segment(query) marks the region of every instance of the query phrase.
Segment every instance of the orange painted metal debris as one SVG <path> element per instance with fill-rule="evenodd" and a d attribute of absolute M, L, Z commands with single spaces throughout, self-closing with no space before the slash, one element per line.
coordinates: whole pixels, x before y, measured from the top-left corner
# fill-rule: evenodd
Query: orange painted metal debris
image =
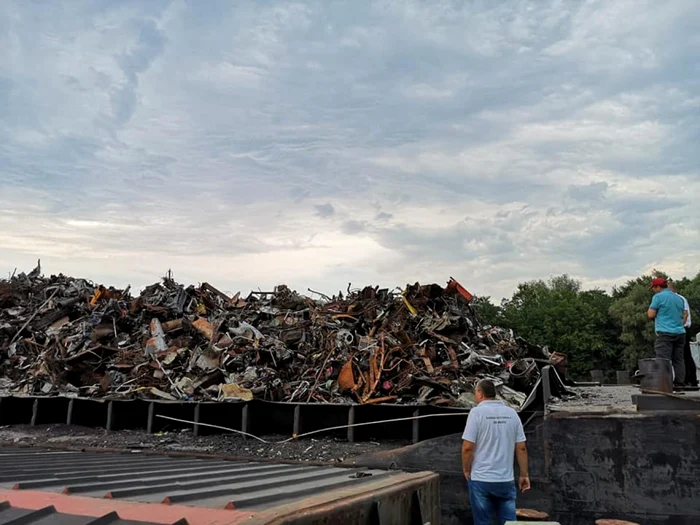
<path fill-rule="evenodd" d="M 455 278 L 450 277 L 450 280 L 446 288 L 446 292 L 449 293 L 457 292 L 469 302 L 473 299 L 473 295 L 454 279 Z"/>

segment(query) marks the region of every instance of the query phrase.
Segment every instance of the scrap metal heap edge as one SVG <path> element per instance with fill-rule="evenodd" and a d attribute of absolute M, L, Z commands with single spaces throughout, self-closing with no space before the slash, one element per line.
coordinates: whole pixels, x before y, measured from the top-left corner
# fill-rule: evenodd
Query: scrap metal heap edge
<path fill-rule="evenodd" d="M 511 331 L 482 324 L 471 303 L 472 295 L 452 278 L 447 286 L 414 284 L 397 291 L 368 287 L 332 297 L 309 298 L 280 285 L 271 292 L 252 292 L 246 297 L 225 294 L 208 283 L 187 287 L 175 282 L 170 275 L 143 290 L 138 297 L 132 297 L 129 288 L 121 290 L 62 275 L 43 277 L 40 267 L 0 281 L 0 394 L 214 401 L 263 399 L 271 401 L 335 403 L 427 405 L 473 407 L 473 384 L 485 376 L 495 381 L 500 398 L 515 408 L 521 407 L 537 382 L 543 365 L 561 362 L 565 357 L 517 338 Z"/>

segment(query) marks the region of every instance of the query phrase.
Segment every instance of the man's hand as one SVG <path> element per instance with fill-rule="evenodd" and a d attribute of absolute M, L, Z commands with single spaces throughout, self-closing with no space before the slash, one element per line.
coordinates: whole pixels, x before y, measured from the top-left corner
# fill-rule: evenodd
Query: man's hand
<path fill-rule="evenodd" d="M 521 491 L 521 492 L 525 492 L 531 488 L 530 481 L 528 476 L 520 476 L 519 479 L 519 487 Z"/>
<path fill-rule="evenodd" d="M 515 451 L 519 469 L 519 487 L 522 492 L 530 489 L 530 483 L 528 473 L 528 463 L 527 448 L 524 441 L 516 444 Z"/>
<path fill-rule="evenodd" d="M 463 474 L 465 478 L 466 481 L 469 481 L 470 479 L 471 474 L 470 471 L 464 470 L 463 469 Z"/>

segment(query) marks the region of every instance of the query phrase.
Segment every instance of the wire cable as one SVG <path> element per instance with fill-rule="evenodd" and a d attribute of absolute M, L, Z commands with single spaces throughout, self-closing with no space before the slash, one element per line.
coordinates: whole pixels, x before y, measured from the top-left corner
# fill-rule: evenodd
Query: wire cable
<path fill-rule="evenodd" d="M 415 420 L 434 417 L 467 417 L 468 413 L 459 413 L 457 414 L 430 414 L 393 419 L 342 425 L 320 429 L 295 435 L 282 441 L 268 441 L 264 439 L 246 432 L 222 426 L 205 423 L 197 422 L 156 414 L 156 417 L 177 422 L 214 428 L 239 434 L 253 438 L 265 444 L 283 444 L 305 437 L 333 430 L 338 430 L 356 427 Z"/>

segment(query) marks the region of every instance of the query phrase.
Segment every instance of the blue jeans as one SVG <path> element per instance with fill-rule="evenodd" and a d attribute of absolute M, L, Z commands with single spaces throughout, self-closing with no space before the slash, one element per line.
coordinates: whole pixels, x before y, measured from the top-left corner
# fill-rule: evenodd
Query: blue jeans
<path fill-rule="evenodd" d="M 506 521 L 516 521 L 516 500 L 517 490 L 514 482 L 482 482 L 469 480 L 468 485 L 469 493 L 474 525 L 493 525 L 494 521 L 498 525 L 504 525 Z"/>

